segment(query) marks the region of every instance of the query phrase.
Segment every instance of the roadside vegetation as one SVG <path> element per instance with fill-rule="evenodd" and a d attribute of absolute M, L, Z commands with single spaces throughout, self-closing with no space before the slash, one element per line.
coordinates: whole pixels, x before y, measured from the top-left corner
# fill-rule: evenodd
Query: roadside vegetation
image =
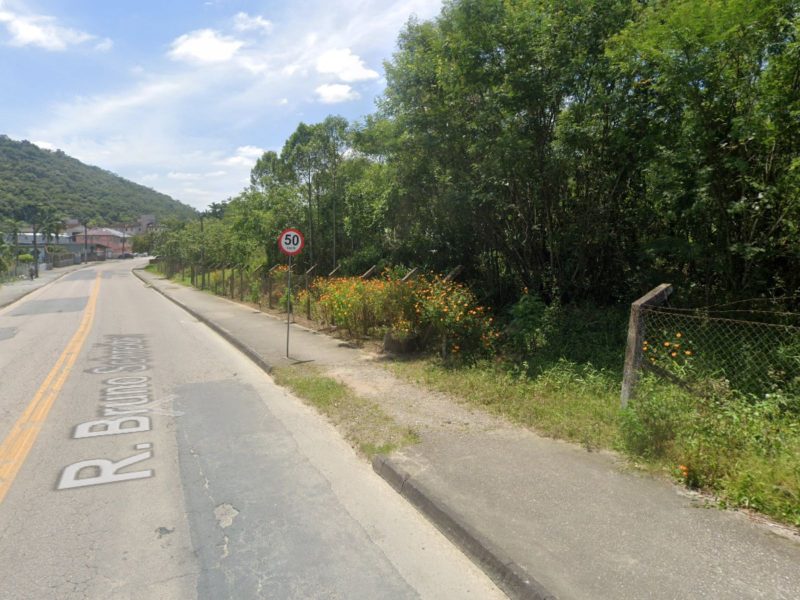
<path fill-rule="evenodd" d="M 413 430 L 401 427 L 375 403 L 358 395 L 344 384 L 324 375 L 310 365 L 297 365 L 275 369 L 271 374 L 278 384 L 287 387 L 294 393 L 315 407 L 345 433 L 345 437 L 369 460 L 376 454 L 388 454 L 395 450 L 418 441 L 418 436 Z"/>
<path fill-rule="evenodd" d="M 704 389 L 691 392 L 649 375 L 643 377 L 636 396 L 625 410 L 620 408 L 620 387 L 626 333 L 627 309 L 549 305 L 528 293 L 495 320 L 464 286 L 433 275 L 401 282 L 402 270 L 395 269 L 372 281 L 355 278 L 319 279 L 311 290 L 311 308 L 320 329 L 339 322 L 338 335 L 359 341 L 384 339 L 387 333 L 401 340 L 414 340 L 409 353 L 385 364 L 398 377 L 454 396 L 544 435 L 580 444 L 588 450 L 613 450 L 625 454 L 635 464 L 651 472 L 663 474 L 688 487 L 715 494 L 721 505 L 754 509 L 784 523 L 800 527 L 800 401 L 797 396 L 774 394 L 758 398 L 730 390 L 725 381 L 706 380 Z M 398 426 L 373 402 L 359 397 L 346 387 L 307 365 L 277 370 L 275 379 L 315 406 L 345 432 L 346 436 L 367 458 L 418 441 L 416 433 Z M 175 276 L 176 280 L 191 286 L 190 278 Z M 296 301 L 301 307 L 306 299 L 302 294 Z"/>
<path fill-rule="evenodd" d="M 795 0 L 553 1 L 451 0 L 432 22 L 409 21 L 386 68 L 387 87 L 375 113 L 354 124 L 334 115 L 316 124 L 301 123 L 278 152 L 265 152 L 251 172 L 251 185 L 229 201 L 214 204 L 198 219 L 156 231 L 146 241 L 168 276 L 180 275 L 200 288 L 281 309 L 290 300 L 276 240 L 283 227 L 301 228 L 307 244 L 294 263 L 297 286 L 291 299 L 298 312 L 307 306 L 321 325 L 350 337 L 384 339 L 394 348 L 429 357 L 397 364 L 398 373 L 471 400 L 537 430 L 596 448 L 614 448 L 689 485 L 713 492 L 730 505 L 757 509 L 785 522 L 800 525 L 800 385 L 790 373 L 800 365 L 800 344 L 789 342 L 768 352 L 780 353 L 781 373 L 764 370 L 763 378 L 781 377 L 781 386 L 764 394 L 737 391 L 712 369 L 691 392 L 647 376 L 626 411 L 618 407 L 628 305 L 657 284 L 671 282 L 678 302 L 696 308 L 748 299 L 789 298 L 784 310 L 800 313 L 800 10 Z M 756 343 L 695 352 L 684 344 L 676 328 L 642 351 L 669 350 L 664 360 L 685 369 L 725 352 L 749 355 Z M 358 278 L 375 265 L 379 277 Z M 461 265 L 457 282 L 444 276 Z M 413 267 L 418 275 L 402 281 Z"/>

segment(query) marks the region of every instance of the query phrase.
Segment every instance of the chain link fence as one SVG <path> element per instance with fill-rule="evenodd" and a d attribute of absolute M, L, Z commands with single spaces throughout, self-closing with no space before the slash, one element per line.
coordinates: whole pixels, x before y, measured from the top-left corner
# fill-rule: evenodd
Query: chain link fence
<path fill-rule="evenodd" d="M 732 390 L 754 397 L 763 397 L 768 394 L 800 396 L 800 313 L 785 311 L 773 302 L 772 306 L 750 307 L 743 306 L 702 309 L 681 309 L 664 306 L 649 305 L 641 307 L 641 332 L 640 363 L 642 368 L 698 393 L 722 392 Z"/>

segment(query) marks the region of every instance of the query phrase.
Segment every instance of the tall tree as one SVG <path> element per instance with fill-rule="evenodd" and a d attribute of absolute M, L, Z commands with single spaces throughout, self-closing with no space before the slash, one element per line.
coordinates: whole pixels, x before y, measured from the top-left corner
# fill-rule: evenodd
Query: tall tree
<path fill-rule="evenodd" d="M 648 174 L 643 204 L 653 206 L 664 236 L 683 241 L 675 246 L 687 250 L 670 257 L 677 273 L 685 273 L 691 281 L 702 282 L 707 300 L 726 290 L 791 290 L 800 283 L 795 270 L 786 268 L 798 259 L 796 235 L 800 204 L 796 160 L 800 147 L 797 111 L 800 104 L 800 62 L 798 58 L 798 3 L 793 0 L 676 0 L 648 5 L 615 41 L 612 55 L 628 83 L 629 107 L 647 111 L 648 125 L 639 133 L 650 139 L 653 151 L 645 170 Z"/>
<path fill-rule="evenodd" d="M 15 215 L 17 219 L 24 222 L 31 228 L 34 262 L 33 267 L 35 276 L 38 277 L 39 273 L 39 260 L 38 237 L 46 223 L 51 219 L 55 211 L 48 203 L 26 200 L 20 203 L 16 208 Z"/>

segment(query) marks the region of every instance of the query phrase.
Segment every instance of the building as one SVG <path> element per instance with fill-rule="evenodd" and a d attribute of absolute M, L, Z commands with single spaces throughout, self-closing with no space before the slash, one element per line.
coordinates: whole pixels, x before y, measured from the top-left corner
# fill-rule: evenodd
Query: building
<path fill-rule="evenodd" d="M 90 254 L 94 254 L 104 258 L 115 258 L 122 254 L 130 251 L 132 234 L 126 231 L 125 232 L 110 228 L 102 227 L 97 228 L 89 228 L 85 234 L 83 230 L 73 232 L 71 236 L 71 241 L 82 248 L 85 246 Z"/>

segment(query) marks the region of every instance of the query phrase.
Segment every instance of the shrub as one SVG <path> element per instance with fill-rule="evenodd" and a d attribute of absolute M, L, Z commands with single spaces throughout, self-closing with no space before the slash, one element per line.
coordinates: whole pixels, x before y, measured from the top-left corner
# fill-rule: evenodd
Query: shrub
<path fill-rule="evenodd" d="M 401 322 L 411 311 L 413 295 L 410 284 L 399 280 L 384 277 L 378 279 L 366 280 L 351 278 L 318 279 L 314 282 L 313 291 L 316 298 L 312 308 L 315 317 L 325 324 L 334 324 L 345 329 L 351 334 L 368 335 L 378 328 L 391 326 L 395 322 Z"/>
<path fill-rule="evenodd" d="M 492 321 L 467 287 L 462 284 L 449 281 L 437 276 L 424 276 L 412 281 L 402 281 L 403 269 L 386 269 L 380 278 L 365 280 L 354 278 L 317 279 L 312 287 L 314 317 L 326 324 L 335 324 L 352 334 L 367 335 L 388 329 L 397 340 L 418 337 L 443 341 L 446 354 L 472 356 L 490 348 L 495 338 Z"/>
<path fill-rule="evenodd" d="M 687 393 L 675 387 L 660 386 L 648 378 L 641 382 L 635 399 L 622 411 L 620 424 L 622 445 L 626 451 L 635 456 L 653 459 L 660 459 L 671 456 L 675 440 L 692 416 L 694 399 Z"/>
<path fill-rule="evenodd" d="M 442 352 L 445 357 L 449 354 L 472 358 L 491 350 L 497 337 L 492 317 L 488 316 L 486 309 L 478 304 L 474 295 L 465 285 L 436 276 L 431 276 L 418 280 L 415 287 L 416 299 L 415 308 L 416 318 L 421 330 L 429 329 L 436 333 L 442 344 Z"/>
<path fill-rule="evenodd" d="M 505 340 L 510 352 L 519 356 L 528 356 L 547 346 L 556 331 L 560 308 L 558 304 L 547 306 L 540 297 L 529 293 L 526 288 L 518 301 L 511 308 L 509 312 L 509 323 L 505 333 Z"/>

